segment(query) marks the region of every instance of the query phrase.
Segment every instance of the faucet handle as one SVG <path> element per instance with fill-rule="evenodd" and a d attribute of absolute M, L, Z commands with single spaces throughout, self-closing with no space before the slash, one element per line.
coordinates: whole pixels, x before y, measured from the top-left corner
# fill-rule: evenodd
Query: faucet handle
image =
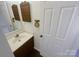
<path fill-rule="evenodd" d="M 18 35 L 17 33 L 15 37 L 19 37 L 19 33 Z"/>

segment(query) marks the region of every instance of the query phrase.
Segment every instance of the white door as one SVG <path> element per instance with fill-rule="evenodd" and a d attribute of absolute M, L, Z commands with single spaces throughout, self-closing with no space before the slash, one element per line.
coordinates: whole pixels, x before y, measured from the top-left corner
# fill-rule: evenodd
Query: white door
<path fill-rule="evenodd" d="M 76 35 L 77 31 L 78 33 L 79 28 L 78 24 L 79 26 L 79 2 L 41 2 L 41 14 L 40 29 L 40 53 L 42 56 L 46 56 L 50 57 L 51 55 L 51 57 L 56 56 L 70 56 L 68 55 L 71 50 L 72 44 Z"/>

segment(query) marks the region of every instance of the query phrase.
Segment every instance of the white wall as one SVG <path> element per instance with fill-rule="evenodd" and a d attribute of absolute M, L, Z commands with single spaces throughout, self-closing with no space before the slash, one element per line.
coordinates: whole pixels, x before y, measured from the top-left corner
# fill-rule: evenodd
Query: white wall
<path fill-rule="evenodd" d="M 0 15 L 1 13 L 0 18 L 0 22 L 1 26 L 0 24 L 1 28 L 3 28 L 4 33 L 8 33 L 10 30 L 10 20 L 11 20 L 9 16 L 9 15 L 6 4 L 5 3 L 2 5 L 0 5 Z"/>
<path fill-rule="evenodd" d="M 34 47 L 39 50 L 40 48 L 39 41 L 40 43 L 39 36 L 39 29 L 41 28 L 36 28 L 34 25 L 35 21 L 33 20 L 40 20 L 40 16 L 41 14 L 40 9 L 41 9 L 40 5 L 40 1 L 32 1 L 31 3 L 30 1 L 31 13 L 32 21 L 34 34 Z"/>
<path fill-rule="evenodd" d="M 14 56 L 9 45 L 7 40 L 2 31 L 0 27 L 0 57 L 14 57 Z"/>
<path fill-rule="evenodd" d="M 28 32 L 33 33 L 33 26 L 32 22 L 23 22 L 24 30 Z"/>
<path fill-rule="evenodd" d="M 10 46 L 9 46 L 8 41 L 6 40 L 6 37 L 4 35 L 1 29 L 3 29 L 0 27 L 0 57 L 13 57 L 14 56 L 10 48 Z M 1 11 L 1 6 L 3 6 L 4 5 L 4 2 L 0 2 L 0 11 Z M 7 18 L 5 16 L 4 17 L 0 17 L 0 20 L 2 20 L 5 19 L 6 20 Z M 3 15 L 0 13 L 0 16 Z M 5 10 L 2 11 L 5 12 Z M 1 26 L 1 23 L 0 23 Z M 0 21 L 1 22 L 1 21 Z"/>

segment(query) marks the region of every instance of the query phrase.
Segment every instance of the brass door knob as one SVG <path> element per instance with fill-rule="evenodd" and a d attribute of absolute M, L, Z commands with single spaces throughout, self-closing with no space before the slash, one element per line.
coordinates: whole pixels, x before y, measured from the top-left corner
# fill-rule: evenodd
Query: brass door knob
<path fill-rule="evenodd" d="M 40 24 L 39 25 L 40 20 L 35 20 L 35 22 L 34 26 L 37 28 L 39 28 Z"/>

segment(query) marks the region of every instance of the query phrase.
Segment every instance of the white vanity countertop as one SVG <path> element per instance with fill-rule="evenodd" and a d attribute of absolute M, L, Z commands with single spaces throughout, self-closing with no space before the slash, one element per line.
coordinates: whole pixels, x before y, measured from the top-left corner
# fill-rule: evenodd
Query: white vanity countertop
<path fill-rule="evenodd" d="M 33 34 L 31 33 L 23 32 L 19 34 L 19 37 L 13 37 L 9 39 L 8 40 L 10 46 L 12 50 L 13 53 L 15 51 L 20 47 L 31 38 L 33 37 Z M 19 42 L 19 40 L 20 40 L 20 41 Z"/>

